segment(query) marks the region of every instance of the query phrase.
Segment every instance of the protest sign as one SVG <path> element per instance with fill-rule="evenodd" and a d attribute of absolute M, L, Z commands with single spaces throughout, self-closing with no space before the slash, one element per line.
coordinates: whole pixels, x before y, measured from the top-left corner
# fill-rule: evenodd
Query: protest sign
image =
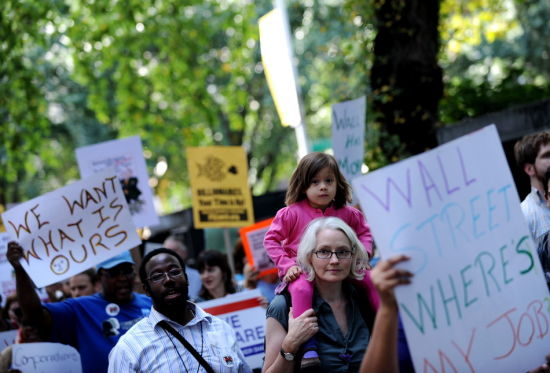
<path fill-rule="evenodd" d="M 14 344 L 18 333 L 18 329 L 13 329 L 15 330 L 11 330 L 0 332 L 0 351 L 9 346 Z"/>
<path fill-rule="evenodd" d="M 38 342 L 40 343 L 29 343 L 17 344 L 13 346 L 12 355 L 12 367 L 21 371 L 21 373 L 81 373 L 82 369 L 80 355 L 76 349 L 70 346 L 58 343 Z"/>
<path fill-rule="evenodd" d="M 226 321 L 235 331 L 238 343 L 248 364 L 252 368 L 261 368 L 263 363 L 264 349 L 265 323 L 265 310 L 260 304 L 258 299 L 261 295 L 260 291 L 256 289 L 233 294 L 220 298 L 196 304 L 205 311 Z"/>
<path fill-rule="evenodd" d="M 192 196 L 194 224 L 195 228 L 219 228 L 240 227 L 252 224 L 254 219 L 251 194 L 248 185 L 248 170 L 245 152 L 243 147 L 235 146 L 210 146 L 206 147 L 187 147 L 187 158 Z"/>
<path fill-rule="evenodd" d="M 403 322 L 416 370 L 420 372 L 470 372 L 479 371 L 522 372 L 542 364 L 550 346 L 550 300 L 535 247 L 520 208 L 519 198 L 494 124 L 420 155 L 354 179 L 353 185 L 383 258 L 403 253 L 413 258 L 404 266 L 415 274 L 411 285 L 397 287 L 396 293 Z"/>
<path fill-rule="evenodd" d="M 76 149 L 76 156 L 81 175 L 83 178 L 109 167 L 114 167 L 117 176 L 122 186 L 135 226 L 139 228 L 158 224 L 159 220 L 154 207 L 153 196 L 149 183 L 149 178 L 143 153 L 141 141 L 139 135 L 127 138 L 114 140 L 83 147 Z"/>
<path fill-rule="evenodd" d="M 141 243 L 134 226 L 121 188 L 113 169 L 107 169 L 82 180 L 18 205 L 2 214 L 2 219 L 11 237 L 17 240 L 24 249 L 24 257 L 21 261 L 24 268 L 38 288 L 63 280 L 81 272 L 111 257 L 136 246 Z"/>
<path fill-rule="evenodd" d="M 334 155 L 338 162 L 341 171 L 349 183 L 356 177 L 361 175 L 361 169 L 363 164 L 364 152 L 365 114 L 366 106 L 366 99 L 365 96 L 354 100 L 339 103 L 332 105 L 332 139 Z"/>
<path fill-rule="evenodd" d="M 9 234 L 5 233 L 0 233 L 0 293 L 2 297 L 2 301 L 1 306 L 3 307 L 5 305 L 7 296 L 15 292 L 15 279 L 13 274 L 13 270 L 10 264 L 7 259 L 6 255 L 7 251 L 7 244 L 11 239 Z"/>
<path fill-rule="evenodd" d="M 267 253 L 263 245 L 264 235 L 268 231 L 273 218 L 270 218 L 259 222 L 250 226 L 242 228 L 239 231 L 248 263 L 258 271 L 259 271 L 259 277 L 272 273 L 277 273 L 277 268 Z"/>

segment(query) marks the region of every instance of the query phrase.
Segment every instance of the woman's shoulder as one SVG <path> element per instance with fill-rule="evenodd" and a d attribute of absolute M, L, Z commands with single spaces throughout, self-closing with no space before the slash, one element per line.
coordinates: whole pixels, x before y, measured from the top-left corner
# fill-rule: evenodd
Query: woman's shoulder
<path fill-rule="evenodd" d="M 286 330 L 288 326 L 288 317 L 290 306 L 287 301 L 287 298 L 281 294 L 277 294 L 270 303 L 267 309 L 266 314 L 266 318 L 273 318 L 279 322 Z"/>

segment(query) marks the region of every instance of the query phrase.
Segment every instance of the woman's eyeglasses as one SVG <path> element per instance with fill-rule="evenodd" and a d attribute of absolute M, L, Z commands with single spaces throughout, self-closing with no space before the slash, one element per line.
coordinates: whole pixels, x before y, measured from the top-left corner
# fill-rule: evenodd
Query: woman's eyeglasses
<path fill-rule="evenodd" d="M 350 259 L 352 256 L 353 252 L 349 250 L 331 251 L 322 249 L 314 252 L 314 253 L 318 259 L 330 259 L 334 253 L 338 259 Z"/>
<path fill-rule="evenodd" d="M 166 272 L 159 272 L 155 273 L 147 279 L 153 283 L 158 283 L 162 282 L 165 278 L 167 276 L 168 278 L 173 280 L 183 276 L 183 269 L 179 268 L 174 268 Z"/>

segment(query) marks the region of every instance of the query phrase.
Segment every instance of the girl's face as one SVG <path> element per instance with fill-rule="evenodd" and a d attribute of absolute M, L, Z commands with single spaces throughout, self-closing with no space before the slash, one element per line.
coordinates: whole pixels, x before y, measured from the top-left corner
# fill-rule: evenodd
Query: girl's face
<path fill-rule="evenodd" d="M 223 272 L 219 266 L 210 266 L 206 265 L 200 273 L 201 280 L 205 289 L 211 292 L 214 290 L 224 286 L 223 279 Z"/>
<path fill-rule="evenodd" d="M 334 173 L 329 167 L 325 167 L 318 172 L 313 178 L 309 186 L 305 192 L 309 203 L 311 207 L 325 210 L 324 209 L 330 205 L 336 196 L 336 181 Z"/>

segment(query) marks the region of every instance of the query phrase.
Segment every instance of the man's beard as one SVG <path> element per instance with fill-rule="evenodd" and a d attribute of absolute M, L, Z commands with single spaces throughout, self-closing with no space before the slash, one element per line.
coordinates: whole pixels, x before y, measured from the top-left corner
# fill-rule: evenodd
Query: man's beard
<path fill-rule="evenodd" d="M 156 309 L 160 312 L 164 314 L 168 314 L 180 309 L 180 307 L 185 307 L 187 303 L 188 299 L 188 286 L 183 286 L 181 287 L 175 287 L 171 289 L 180 294 L 180 296 L 176 298 L 172 299 L 165 299 L 166 295 L 170 289 L 168 289 L 160 295 L 150 294 Z M 182 311 L 185 308 L 181 308 Z"/>

